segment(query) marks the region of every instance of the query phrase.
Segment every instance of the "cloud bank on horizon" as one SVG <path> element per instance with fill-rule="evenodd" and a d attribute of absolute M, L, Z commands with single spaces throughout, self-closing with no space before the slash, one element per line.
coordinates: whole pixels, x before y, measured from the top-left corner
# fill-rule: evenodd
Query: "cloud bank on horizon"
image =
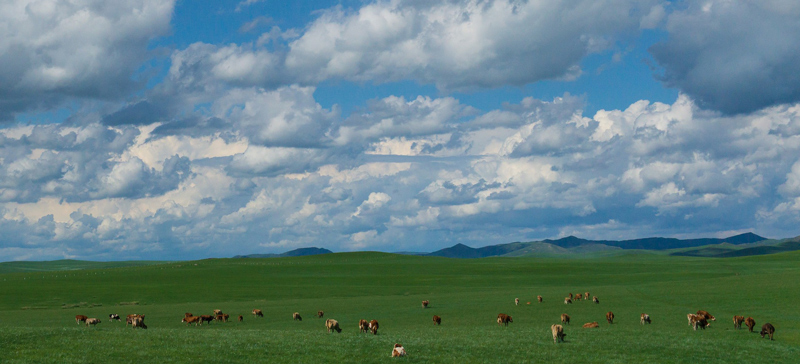
<path fill-rule="evenodd" d="M 800 76 L 800 4 L 788 1 L 689 1 L 676 4 L 656 0 L 528 1 L 374 1 L 343 4 L 320 1 L 306 15 L 253 0 L 221 2 L 208 10 L 170 1 L 13 0 L 0 6 L 0 143 L 0 260 L 73 258 L 90 259 L 178 259 L 282 251 L 311 245 L 337 250 L 430 251 L 458 243 L 475 246 L 576 235 L 588 238 L 619 239 L 653 236 L 725 236 L 750 230 L 769 237 L 796 236 L 800 219 Z M 600 83 L 579 97 L 564 91 L 609 69 L 648 87 L 623 109 L 603 108 L 587 115 L 587 98 L 616 91 Z M 230 19 L 220 35 L 195 32 L 183 25 L 204 13 L 208 22 Z M 667 101 L 645 91 L 649 87 L 678 89 L 680 95 Z M 498 102 L 490 109 L 475 101 L 475 95 Z M 321 101 L 321 94 L 343 103 Z M 525 95 L 534 84 L 537 96 Z"/>

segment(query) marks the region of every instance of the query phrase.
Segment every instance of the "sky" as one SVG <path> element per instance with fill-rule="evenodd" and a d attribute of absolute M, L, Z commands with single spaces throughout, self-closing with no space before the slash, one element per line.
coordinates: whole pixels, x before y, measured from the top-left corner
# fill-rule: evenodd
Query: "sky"
<path fill-rule="evenodd" d="M 792 0 L 564 0 L 330 0 L 309 1 L 241 0 L 208 2 L 164 0 L 8 0 L 0 3 L 0 214 L 0 261 L 68 259 L 111 260 L 154 259 L 175 260 L 279 252 L 313 246 L 340 252 L 363 250 L 429 252 L 460 243 L 474 247 L 568 236 L 597 239 L 725 237 L 749 231 L 772 239 L 800 236 L 800 14 L 800 2 Z"/>

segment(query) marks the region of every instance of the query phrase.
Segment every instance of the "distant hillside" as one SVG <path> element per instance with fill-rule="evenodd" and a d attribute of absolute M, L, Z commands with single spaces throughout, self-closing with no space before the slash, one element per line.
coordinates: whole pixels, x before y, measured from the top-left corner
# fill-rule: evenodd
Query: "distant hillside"
<path fill-rule="evenodd" d="M 310 247 L 308 248 L 301 248 L 293 250 L 279 254 L 261 254 L 239 255 L 233 257 L 235 258 L 270 258 L 291 257 L 304 256 L 326 254 L 334 253 L 328 249 L 322 248 Z"/>
<path fill-rule="evenodd" d="M 33 272 L 65 271 L 72 270 L 97 269 L 104 269 L 143 266 L 149 265 L 170 263 L 167 261 L 136 261 L 102 262 L 75 260 L 56 260 L 54 261 L 26 261 L 4 262 L 0 263 L 0 273 Z"/>
<path fill-rule="evenodd" d="M 767 239 L 752 233 L 746 233 L 723 239 L 714 238 L 688 239 L 662 238 L 658 237 L 618 241 L 600 240 L 590 240 L 569 236 L 562 239 L 527 242 L 518 242 L 474 248 L 461 244 L 430 253 L 429 256 L 434 256 L 456 258 L 479 258 L 497 256 L 520 256 L 561 255 L 627 249 L 654 250 L 665 250 L 703 246 L 718 244 L 739 245 L 751 244 L 767 240 Z"/>
<path fill-rule="evenodd" d="M 676 252 L 669 255 L 682 256 L 713 257 L 725 258 L 726 257 L 739 257 L 757 255 L 762 255 L 794 251 L 800 250 L 800 236 L 795 238 L 770 241 L 765 244 L 747 244 L 745 247 L 727 244 L 700 247 L 700 248 Z"/>

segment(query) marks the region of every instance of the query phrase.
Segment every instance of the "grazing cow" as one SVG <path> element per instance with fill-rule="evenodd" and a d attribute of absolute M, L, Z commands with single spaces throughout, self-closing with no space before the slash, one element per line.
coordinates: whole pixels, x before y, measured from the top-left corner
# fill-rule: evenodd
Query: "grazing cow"
<path fill-rule="evenodd" d="M 358 326 L 361 333 L 367 333 L 369 329 L 369 326 L 367 321 L 363 319 L 362 319 L 360 320 L 359 321 Z"/>
<path fill-rule="evenodd" d="M 76 324 L 81 324 L 82 322 L 86 323 L 85 322 L 88 318 L 87 316 L 83 315 L 77 315 L 75 316 Z"/>
<path fill-rule="evenodd" d="M 368 326 L 371 333 L 372 331 L 373 335 L 377 335 L 377 333 L 379 326 L 377 320 L 371 320 Z"/>
<path fill-rule="evenodd" d="M 592 299 L 594 303 L 599 304 L 599 299 L 595 296 L 593 296 L 593 299 Z"/>
<path fill-rule="evenodd" d="M 241 322 L 243 322 L 243 316 L 241 315 L 238 316 L 238 321 Z"/>
<path fill-rule="evenodd" d="M 121 321 L 121 319 L 118 314 L 109 314 L 109 321 L 114 321 L 112 320 Z"/>
<path fill-rule="evenodd" d="M 296 313 L 293 313 L 293 320 L 302 321 L 302 318 L 298 312 L 294 312 Z"/>
<path fill-rule="evenodd" d="M 217 316 L 223 313 L 222 312 L 222 311 L 218 309 L 214 309 L 216 310 L 213 310 L 213 316 Z"/>
<path fill-rule="evenodd" d="M 609 311 L 606 315 L 606 318 L 609 324 L 613 324 L 614 316 L 613 312 Z"/>
<path fill-rule="evenodd" d="M 570 316 L 567 314 L 565 313 L 561 315 L 561 323 L 564 324 L 569 324 L 570 322 Z"/>
<path fill-rule="evenodd" d="M 132 327 L 134 328 L 138 328 L 147 329 L 147 327 L 144 322 L 144 317 L 142 314 L 141 316 L 137 316 L 133 318 L 132 323 Z"/>
<path fill-rule="evenodd" d="M 747 327 L 748 327 L 749 331 L 749 332 L 753 332 L 753 330 L 756 325 L 756 323 L 752 317 L 747 317 L 744 322 Z"/>
<path fill-rule="evenodd" d="M 708 325 L 708 323 L 705 317 L 705 316 L 693 314 L 688 314 L 687 317 L 689 321 L 690 326 L 692 326 L 695 331 L 696 331 L 699 326 L 701 329 L 705 329 Z"/>
<path fill-rule="evenodd" d="M 441 317 L 437 315 L 434 315 L 433 318 L 434 325 L 441 325 Z"/>
<path fill-rule="evenodd" d="M 188 312 L 186 312 L 184 317 L 190 317 L 194 316 L 192 313 Z"/>
<path fill-rule="evenodd" d="M 574 298 L 575 298 L 576 301 L 578 301 L 582 299 L 582 295 L 581 293 L 577 293 Z"/>
<path fill-rule="evenodd" d="M 734 317 L 733 315 L 733 320 L 734 328 L 737 329 L 741 329 L 741 326 L 745 319 L 744 316 L 739 316 L 735 315 Z"/>
<path fill-rule="evenodd" d="M 515 305 L 519 305 L 519 298 L 515 298 Z"/>
<path fill-rule="evenodd" d="M 587 323 L 583 325 L 583 328 L 599 328 L 599 324 L 596 322 L 590 322 L 592 323 Z"/>
<path fill-rule="evenodd" d="M 588 300 L 590 295 L 589 292 L 585 292 L 584 295 L 584 300 Z"/>
<path fill-rule="evenodd" d="M 138 317 L 140 317 L 143 319 L 144 319 L 144 315 L 132 314 L 130 314 L 126 316 L 126 327 L 129 325 L 133 325 L 134 319 Z"/>
<path fill-rule="evenodd" d="M 210 315 L 201 315 L 200 318 L 200 323 L 202 326 L 203 322 L 206 322 L 210 324 L 214 319 L 214 317 Z"/>
<path fill-rule="evenodd" d="M 227 322 L 229 318 L 229 314 L 218 314 L 220 315 L 216 315 L 215 318 L 216 321 L 221 321 L 225 323 Z"/>
<path fill-rule="evenodd" d="M 541 295 L 538 295 L 537 298 L 538 302 L 541 303 L 543 302 L 543 299 Z"/>
<path fill-rule="evenodd" d="M 572 304 L 572 299 L 570 297 L 566 297 L 564 301 L 565 304 Z"/>
<path fill-rule="evenodd" d="M 188 325 L 194 323 L 196 326 L 200 324 L 200 317 L 198 316 L 185 316 L 182 320 L 181 322 L 183 322 L 187 323 L 187 328 L 188 326 Z"/>
<path fill-rule="evenodd" d="M 566 335 L 563 330 L 563 326 L 561 325 L 553 324 L 555 325 L 551 325 L 551 331 L 553 336 L 554 342 L 554 343 L 558 343 L 558 341 L 564 342 L 564 338 Z"/>
<path fill-rule="evenodd" d="M 702 310 L 698 310 L 696 314 L 699 316 L 703 316 L 707 321 L 715 321 L 715 317 L 706 311 Z"/>
<path fill-rule="evenodd" d="M 397 343 L 396 343 L 392 351 L 391 357 L 399 357 L 406 356 L 406 352 L 404 348 L 401 344 Z"/>
<path fill-rule="evenodd" d="M 253 315 L 257 317 L 262 317 L 264 316 L 262 310 L 258 309 L 254 309 L 252 312 Z"/>
<path fill-rule="evenodd" d="M 325 323 L 325 327 L 327 328 L 328 333 L 330 333 L 335 330 L 340 334 L 342 330 L 339 326 L 339 322 L 333 319 L 327 319 Z"/>
<path fill-rule="evenodd" d="M 320 310 L 320 311 L 317 312 L 317 316 L 318 318 L 322 318 L 324 316 L 324 312 Z"/>
<path fill-rule="evenodd" d="M 765 323 L 762 327 L 760 334 L 763 339 L 766 335 L 768 335 L 770 340 L 773 340 L 773 335 L 775 331 L 775 327 L 773 325 L 769 323 Z"/>
<path fill-rule="evenodd" d="M 649 315 L 645 313 L 642 313 L 640 317 L 640 322 L 643 326 L 645 323 L 650 324 L 651 322 L 651 320 Z"/>
<path fill-rule="evenodd" d="M 499 313 L 497 318 L 497 322 L 499 325 L 503 325 L 508 326 L 508 324 L 513 322 L 513 321 L 512 317 L 506 314 L 502 313 Z"/>
<path fill-rule="evenodd" d="M 571 299 L 574 297 L 573 294 L 574 293 L 569 293 L 569 296 L 567 296 Z"/>
<path fill-rule="evenodd" d="M 101 322 L 99 319 L 95 318 L 87 318 L 85 321 L 87 327 L 90 325 L 94 326 L 95 325 Z M 762 331 L 762 338 L 763 336 L 763 329 Z"/>
<path fill-rule="evenodd" d="M 427 308 L 429 304 L 429 301 L 428 300 L 424 300 L 423 302 L 422 300 L 422 306 L 423 308 Z"/>

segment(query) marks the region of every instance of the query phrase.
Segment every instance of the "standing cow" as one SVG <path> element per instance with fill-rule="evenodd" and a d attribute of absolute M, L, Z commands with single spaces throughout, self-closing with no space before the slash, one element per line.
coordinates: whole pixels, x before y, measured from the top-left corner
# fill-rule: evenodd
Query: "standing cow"
<path fill-rule="evenodd" d="M 262 310 L 258 309 L 254 309 L 252 312 L 253 315 L 257 317 L 262 317 L 264 316 Z"/>
<path fill-rule="evenodd" d="M 609 311 L 606 315 L 606 318 L 609 324 L 613 324 L 614 316 L 613 312 Z"/>
<path fill-rule="evenodd" d="M 775 331 L 775 327 L 771 324 L 769 323 L 765 323 L 762 327 L 760 334 L 763 339 L 766 335 L 768 335 L 770 340 L 773 340 L 773 335 Z"/>
<path fill-rule="evenodd" d="M 538 302 L 541 303 L 543 302 L 543 299 L 541 295 L 538 295 L 537 298 Z"/>
<path fill-rule="evenodd" d="M 359 329 L 361 333 L 367 333 L 369 329 L 369 325 L 366 319 L 360 319 L 358 325 Z"/>
<path fill-rule="evenodd" d="M 506 314 L 502 313 L 500 313 L 497 318 L 497 322 L 499 325 L 503 325 L 508 326 L 508 324 L 513 322 L 513 321 L 512 317 Z"/>
<path fill-rule="evenodd" d="M 325 323 L 326 328 L 328 333 L 335 331 L 338 333 L 341 333 L 341 329 L 337 320 L 331 319 L 327 319 Z"/>
<path fill-rule="evenodd" d="M 599 304 L 599 298 L 598 300 L 597 296 L 593 296 L 593 299 L 592 299 L 594 303 Z"/>
<path fill-rule="evenodd" d="M 566 297 L 564 301 L 565 304 L 572 304 L 572 300 L 571 297 Z"/>
<path fill-rule="evenodd" d="M 564 342 L 564 338 L 566 335 L 563 330 L 563 326 L 555 324 L 551 326 L 551 330 L 554 341 L 554 343 L 558 343 L 558 341 Z"/>
<path fill-rule="evenodd" d="M 590 296 L 589 292 L 585 292 L 584 295 L 584 300 L 588 300 Z"/>
<path fill-rule="evenodd" d="M 747 327 L 748 327 L 749 331 L 749 332 L 753 332 L 753 330 L 756 325 L 756 323 L 752 317 L 747 317 L 744 322 Z"/>
<path fill-rule="evenodd" d="M 77 315 L 75 316 L 76 324 L 80 325 L 83 321 L 84 324 L 88 317 L 84 315 Z"/>
<path fill-rule="evenodd" d="M 518 299 L 520 298 L 515 298 L 515 305 L 519 305 L 520 300 Z"/>
<path fill-rule="evenodd" d="M 561 320 L 562 324 L 569 324 L 570 322 L 570 316 L 567 314 L 565 313 L 561 315 Z"/>
<path fill-rule="evenodd" d="M 298 312 L 294 312 L 293 315 L 293 320 L 302 321 L 302 318 Z"/>
<path fill-rule="evenodd" d="M 434 325 L 441 325 L 441 317 L 437 315 L 434 315 L 433 317 L 433 321 Z"/>
<path fill-rule="evenodd" d="M 322 318 L 324 316 L 324 312 L 320 310 L 320 311 L 317 312 L 317 316 L 318 318 Z"/>
<path fill-rule="evenodd" d="M 119 315 L 117 314 L 109 314 L 109 320 L 110 322 L 115 320 L 117 321 L 121 321 L 121 319 Z"/>
<path fill-rule="evenodd" d="M 734 328 L 737 329 L 741 329 L 741 326 L 745 319 L 744 316 L 739 316 L 735 315 L 734 317 L 733 315 L 733 320 Z"/>
<path fill-rule="evenodd" d="M 91 325 L 94 326 L 97 324 L 101 323 L 101 321 L 99 319 L 95 318 L 87 318 L 85 322 L 87 327 Z M 763 329 L 762 331 L 762 338 L 763 336 Z"/>
<path fill-rule="evenodd" d="M 378 332 L 379 325 L 377 320 L 371 320 L 368 325 L 369 331 L 373 333 L 373 335 L 377 335 L 377 330 Z"/>
<path fill-rule="evenodd" d="M 643 326 L 645 323 L 650 324 L 651 322 L 651 320 L 649 315 L 645 313 L 642 313 L 640 316 L 640 322 Z"/>
<path fill-rule="evenodd" d="M 428 300 L 424 300 L 423 302 L 422 300 L 422 306 L 424 309 L 428 307 L 429 303 L 429 301 Z"/>

